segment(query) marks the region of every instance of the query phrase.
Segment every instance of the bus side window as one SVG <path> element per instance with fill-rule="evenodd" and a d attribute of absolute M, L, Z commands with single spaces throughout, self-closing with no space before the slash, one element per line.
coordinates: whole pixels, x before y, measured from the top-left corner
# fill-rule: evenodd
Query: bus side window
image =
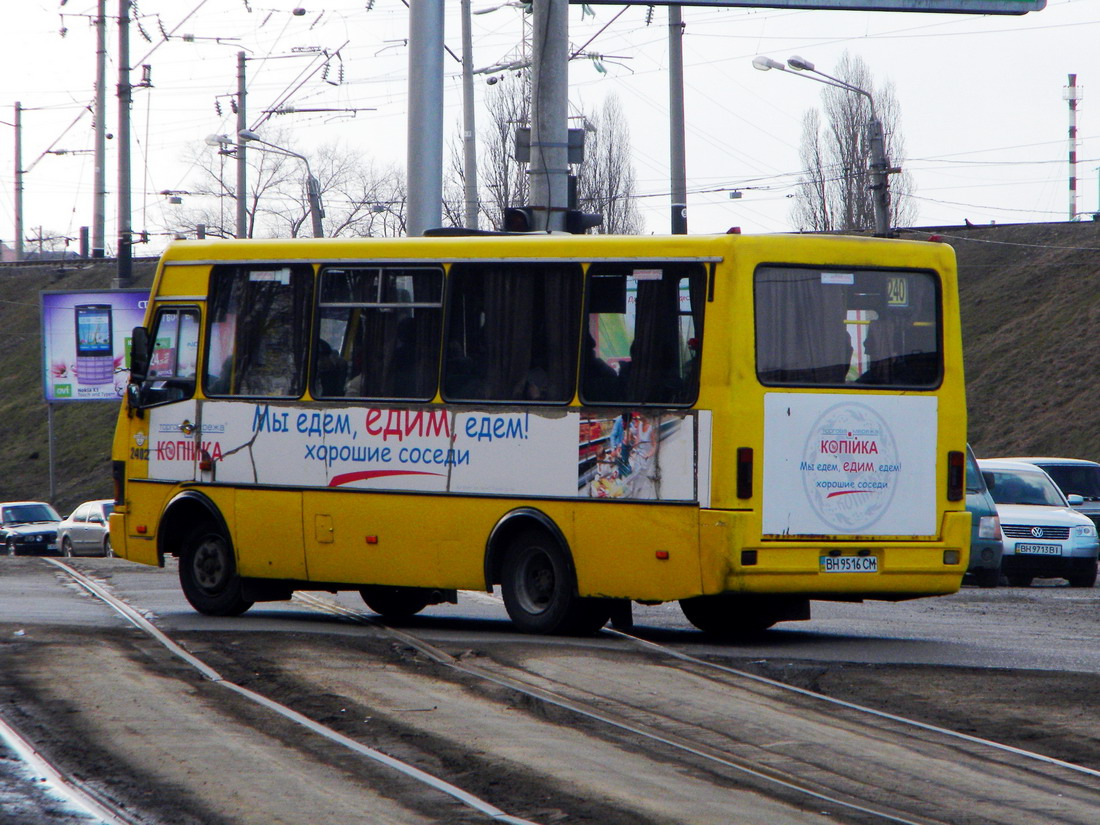
<path fill-rule="evenodd" d="M 451 267 L 448 303 L 448 334 L 443 371 L 443 395 L 445 400 L 567 404 L 574 395 L 580 314 L 582 270 L 579 264 L 552 261 L 543 263 L 456 263 Z"/>
<path fill-rule="evenodd" d="M 135 401 L 135 406 L 146 407 L 188 399 L 194 394 L 199 338 L 199 314 L 197 309 L 169 307 L 159 310 L 154 321 L 152 334 L 149 338 L 149 362 Z"/>
<path fill-rule="evenodd" d="M 580 400 L 588 404 L 657 404 L 688 405 L 697 398 L 705 300 L 706 274 L 703 264 L 661 262 L 652 264 L 602 263 L 590 265 L 587 284 L 586 332 L 581 362 Z"/>
<path fill-rule="evenodd" d="M 209 294 L 209 315 L 203 387 L 207 396 L 237 396 L 298 398 L 304 390 L 306 358 L 312 286 L 312 272 L 310 266 L 215 266 L 212 273 Z"/>
<path fill-rule="evenodd" d="M 430 401 L 436 394 L 442 319 L 443 270 L 437 266 L 416 267 L 366 267 L 327 269 L 322 272 L 319 322 L 311 391 L 315 397 L 344 397 Z"/>

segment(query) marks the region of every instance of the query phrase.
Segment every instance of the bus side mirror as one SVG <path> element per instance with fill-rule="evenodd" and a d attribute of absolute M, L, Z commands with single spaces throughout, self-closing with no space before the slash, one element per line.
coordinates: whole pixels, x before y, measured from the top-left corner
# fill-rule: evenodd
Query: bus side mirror
<path fill-rule="evenodd" d="M 130 383 L 142 383 L 147 376 L 150 361 L 149 334 L 146 328 L 140 326 L 133 328 L 131 340 L 130 365 Z"/>

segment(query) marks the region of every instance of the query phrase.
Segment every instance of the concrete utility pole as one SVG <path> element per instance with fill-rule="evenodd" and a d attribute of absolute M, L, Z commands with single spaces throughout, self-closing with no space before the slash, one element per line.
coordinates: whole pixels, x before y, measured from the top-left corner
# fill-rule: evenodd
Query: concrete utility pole
<path fill-rule="evenodd" d="M 248 128 L 246 117 L 246 54 L 242 50 L 237 57 L 238 82 L 237 101 L 237 134 L 238 138 L 236 146 L 236 237 L 240 239 L 248 237 L 247 188 L 246 141 L 239 135 Z"/>
<path fill-rule="evenodd" d="M 92 228 L 92 258 L 105 258 L 106 140 L 106 69 L 107 47 L 106 0 L 98 0 L 96 23 L 96 40 L 97 44 L 96 63 L 94 156 L 94 186 Z"/>
<path fill-rule="evenodd" d="M 409 0 L 410 13 L 408 98 L 409 102 L 407 145 L 408 212 L 406 223 L 408 236 L 423 235 L 427 229 L 438 227 L 442 224 L 442 200 L 444 7 L 443 0 Z"/>
<path fill-rule="evenodd" d="M 117 273 L 112 286 L 117 289 L 126 288 L 132 286 L 132 242 L 130 176 L 130 115 L 132 100 L 132 89 L 129 76 L 129 24 L 131 0 L 119 0 L 119 46 L 118 55 L 119 67 L 117 96 L 119 101 L 118 152 L 118 230 Z"/>
<path fill-rule="evenodd" d="M 14 191 L 14 230 L 15 236 L 14 241 L 15 261 L 24 261 L 23 239 L 24 235 L 23 220 L 23 192 L 24 188 L 22 164 L 22 156 L 21 103 L 17 101 L 14 105 L 14 178 L 15 182 Z"/>
<path fill-rule="evenodd" d="M 477 229 L 479 221 L 476 146 L 476 135 L 474 99 L 471 8 L 471 0 L 461 0 L 462 28 L 463 125 L 464 135 L 465 219 L 466 228 Z"/>
<path fill-rule="evenodd" d="M 671 234 L 687 234 L 685 122 L 682 42 L 684 27 L 682 20 L 682 11 L 680 5 L 669 5 L 669 16 L 670 140 L 671 207 Z"/>
<path fill-rule="evenodd" d="M 529 168 L 531 200 L 530 204 L 534 209 L 534 228 L 549 231 L 565 231 L 565 213 L 568 208 L 568 27 L 568 0 L 536 0 L 533 5 L 533 55 L 531 157 Z"/>

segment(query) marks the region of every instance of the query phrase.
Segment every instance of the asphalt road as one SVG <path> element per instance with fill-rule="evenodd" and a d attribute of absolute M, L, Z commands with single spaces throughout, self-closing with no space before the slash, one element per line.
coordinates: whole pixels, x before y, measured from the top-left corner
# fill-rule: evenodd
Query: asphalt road
<path fill-rule="evenodd" d="M 1030 588 L 966 589 L 953 596 L 900 603 L 847 604 L 815 602 L 811 621 L 782 624 L 753 642 L 717 645 L 692 628 L 675 604 L 635 607 L 635 629 L 638 635 L 678 647 L 697 656 L 729 660 L 735 666 L 794 681 L 860 702 L 880 700 L 893 711 L 930 713 L 934 721 L 956 729 L 968 722 L 970 706 L 982 716 L 1011 689 L 1013 706 L 983 734 L 994 738 L 1019 730 L 1026 720 L 1042 717 L 1055 694 L 1067 698 L 1060 724 L 1071 732 L 1093 715 L 1091 674 L 1100 673 L 1100 589 L 1074 589 L 1052 581 Z M 361 628 L 314 611 L 299 602 L 263 603 L 238 618 L 210 618 L 194 612 L 181 595 L 174 566 L 160 570 L 115 559 L 73 559 L 73 566 L 108 585 L 171 636 L 194 639 L 259 633 L 276 644 L 279 638 L 361 634 Z M 57 633 L 130 633 L 129 624 L 42 558 L 1 558 L 0 563 L 0 663 L 24 641 Z M 481 593 L 461 593 L 458 605 L 432 606 L 410 624 L 416 635 L 455 650 L 515 645 L 531 647 L 560 645 L 561 641 L 514 635 L 500 599 Z M 72 825 L 91 821 L 61 803 L 0 739 L 0 825 Z M 337 597 L 344 605 L 366 612 L 357 594 L 347 592 Z M 1096 745 L 1088 732 L 1076 746 L 1087 756 Z M 95 667 L 93 658 L 81 659 L 77 649 L 76 669 Z M 1050 747 L 1066 737 L 1049 725 Z M 899 697 L 914 704 L 894 709 Z"/>

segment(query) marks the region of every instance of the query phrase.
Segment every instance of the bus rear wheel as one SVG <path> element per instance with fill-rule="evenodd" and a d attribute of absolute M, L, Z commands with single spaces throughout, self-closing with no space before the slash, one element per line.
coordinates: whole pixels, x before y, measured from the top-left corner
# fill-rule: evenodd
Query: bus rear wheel
<path fill-rule="evenodd" d="M 501 585 L 503 598 L 509 616 L 517 629 L 525 633 L 586 635 L 596 632 L 607 622 L 611 612 L 611 600 L 595 598 L 583 598 L 576 595 L 576 581 L 565 552 L 557 541 L 541 530 L 525 530 L 512 541 L 504 562 Z"/>
<path fill-rule="evenodd" d="M 228 538 L 221 529 L 211 523 L 203 523 L 193 530 L 184 542 L 180 552 L 179 575 L 181 587 L 188 602 L 200 613 L 216 616 L 237 616 L 248 610 L 254 603 L 243 598 L 242 581 L 236 570 L 234 555 Z"/>
<path fill-rule="evenodd" d="M 755 635 L 786 619 L 808 618 L 808 602 L 797 600 L 786 603 L 734 594 L 717 594 L 679 600 L 681 609 L 691 624 L 709 635 L 726 639 L 732 639 Z"/>
<path fill-rule="evenodd" d="M 387 619 L 394 620 L 406 619 L 418 613 L 433 602 L 431 590 L 426 588 L 368 585 L 360 588 L 360 595 L 367 606 L 374 612 Z"/>

